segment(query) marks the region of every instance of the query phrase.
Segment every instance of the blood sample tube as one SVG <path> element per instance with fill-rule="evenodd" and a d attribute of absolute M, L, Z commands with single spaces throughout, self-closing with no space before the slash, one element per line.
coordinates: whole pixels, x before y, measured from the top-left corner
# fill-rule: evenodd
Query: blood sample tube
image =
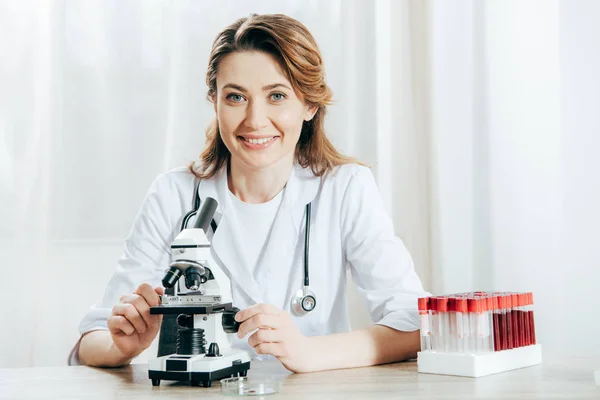
<path fill-rule="evenodd" d="M 525 346 L 528 346 L 532 344 L 530 326 L 528 314 L 529 306 L 529 295 L 528 293 L 524 293 L 524 302 L 522 310 L 523 310 L 524 327 L 525 335 L 524 334 L 525 340 Z"/>
<path fill-rule="evenodd" d="M 431 351 L 431 337 L 430 326 L 429 303 L 429 298 L 418 298 L 418 306 L 420 318 L 420 324 L 421 346 L 421 351 Z"/>
<path fill-rule="evenodd" d="M 493 295 L 492 297 L 493 311 L 492 309 L 493 317 L 493 321 L 494 351 L 501 351 L 501 335 L 500 318 L 499 295 Z"/>
<path fill-rule="evenodd" d="M 437 352 L 439 351 L 439 317 L 437 309 L 437 297 L 430 297 L 430 319 L 431 341 L 432 351 Z"/>
<path fill-rule="evenodd" d="M 494 352 L 494 331 L 493 320 L 494 306 L 493 297 L 487 294 L 485 298 L 486 310 L 486 316 L 487 330 L 488 336 L 487 334 L 486 352 Z"/>
<path fill-rule="evenodd" d="M 448 321 L 449 339 L 447 345 L 449 352 L 456 352 L 458 347 L 456 312 L 456 298 L 454 297 L 448 296 L 448 309 L 447 307 Z"/>
<path fill-rule="evenodd" d="M 501 293 L 499 298 L 500 300 L 500 319 L 501 345 L 501 350 L 506 350 L 508 347 L 508 333 L 506 321 L 506 301 L 504 293 Z"/>
<path fill-rule="evenodd" d="M 517 311 L 519 331 L 518 334 L 519 338 L 518 340 L 520 348 L 527 345 L 526 341 L 525 318 L 524 306 L 526 301 L 524 293 L 518 293 L 518 306 Z"/>
<path fill-rule="evenodd" d="M 437 302 L 438 315 L 439 327 L 439 333 L 438 351 L 443 352 L 447 352 L 449 347 L 448 345 L 449 339 L 449 324 L 447 308 L 448 302 L 448 297 L 438 297 Z"/>
<path fill-rule="evenodd" d="M 534 345 L 536 342 L 535 326 L 534 319 L 534 310 L 533 306 L 534 302 L 533 299 L 533 295 L 530 291 L 527 295 L 528 295 L 528 311 L 527 309 L 528 322 L 530 333 L 530 344 Z"/>
<path fill-rule="evenodd" d="M 472 353 L 479 353 L 483 352 L 483 338 L 482 325 L 480 322 L 481 311 L 481 307 L 480 298 L 476 297 L 468 298 L 469 323 L 471 332 L 471 346 Z"/>
<path fill-rule="evenodd" d="M 514 349 L 513 342 L 513 335 L 512 314 L 512 310 L 513 306 L 512 301 L 512 295 L 509 293 L 505 293 L 504 300 L 505 298 L 505 312 L 507 336 L 507 344 L 506 349 Z"/>
<path fill-rule="evenodd" d="M 456 299 L 456 318 L 457 340 L 457 351 L 462 353 L 466 353 L 470 352 L 468 345 L 469 333 L 467 299 L 461 297 Z"/>
<path fill-rule="evenodd" d="M 512 330 L 512 348 L 516 348 L 520 347 L 519 338 L 519 325 L 518 314 L 517 314 L 519 306 L 519 301 L 517 293 L 511 293 L 512 309 L 511 308 Z"/>
<path fill-rule="evenodd" d="M 491 336 L 489 315 L 487 306 L 488 302 L 487 297 L 481 295 L 478 300 L 479 304 L 479 314 L 478 319 L 479 329 L 479 333 L 481 340 L 481 351 L 485 353 L 489 351 L 490 336 Z"/>

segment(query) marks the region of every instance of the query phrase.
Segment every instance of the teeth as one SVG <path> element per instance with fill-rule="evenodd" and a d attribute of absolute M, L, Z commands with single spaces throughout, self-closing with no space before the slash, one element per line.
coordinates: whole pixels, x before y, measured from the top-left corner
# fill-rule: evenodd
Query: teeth
<path fill-rule="evenodd" d="M 272 137 L 268 138 L 266 138 L 254 139 L 250 138 L 246 139 L 249 143 L 256 144 L 263 144 L 268 142 L 274 138 Z"/>

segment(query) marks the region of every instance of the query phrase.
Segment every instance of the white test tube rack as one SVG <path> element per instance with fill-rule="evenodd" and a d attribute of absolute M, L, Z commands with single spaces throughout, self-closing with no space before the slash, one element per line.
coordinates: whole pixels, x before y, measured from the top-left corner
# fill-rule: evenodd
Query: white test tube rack
<path fill-rule="evenodd" d="M 541 345 L 537 344 L 519 348 L 479 354 L 451 353 L 444 353 L 427 351 L 418 353 L 418 372 L 423 373 L 437 374 L 470 377 L 480 377 L 541 364 L 542 360 Z M 600 372 L 596 372 L 596 380 Z"/>

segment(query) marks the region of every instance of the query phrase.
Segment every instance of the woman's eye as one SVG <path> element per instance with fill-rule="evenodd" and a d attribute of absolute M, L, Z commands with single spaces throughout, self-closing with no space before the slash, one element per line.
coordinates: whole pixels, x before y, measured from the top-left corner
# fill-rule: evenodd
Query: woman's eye
<path fill-rule="evenodd" d="M 241 95 L 235 94 L 229 94 L 226 98 L 234 102 L 239 102 L 243 101 L 243 97 Z"/>
<path fill-rule="evenodd" d="M 281 93 L 274 93 L 271 95 L 271 99 L 274 101 L 280 101 L 284 99 L 285 97 L 285 95 Z"/>

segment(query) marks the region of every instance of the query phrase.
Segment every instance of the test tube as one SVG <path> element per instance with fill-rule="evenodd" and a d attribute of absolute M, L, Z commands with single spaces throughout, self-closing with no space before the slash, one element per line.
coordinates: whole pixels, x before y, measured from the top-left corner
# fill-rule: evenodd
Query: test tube
<path fill-rule="evenodd" d="M 513 336 L 512 313 L 512 295 L 506 292 L 504 296 L 505 302 L 505 314 L 506 318 L 507 340 L 507 349 L 514 349 L 513 342 Z"/>
<path fill-rule="evenodd" d="M 523 309 L 525 302 L 525 293 L 518 293 L 518 305 L 517 309 L 518 331 L 518 341 L 519 347 L 526 346 L 525 329 L 525 314 Z"/>
<path fill-rule="evenodd" d="M 493 296 L 489 295 L 486 298 L 486 308 L 487 324 L 489 335 L 488 333 L 487 347 L 486 349 L 489 353 L 494 351 L 495 338 L 494 331 L 494 322 L 493 318 L 494 312 L 494 305 Z"/>
<path fill-rule="evenodd" d="M 447 310 L 448 318 L 448 329 L 449 333 L 447 345 L 447 351 L 452 352 L 456 352 L 458 348 L 457 341 L 456 316 L 456 310 L 455 305 L 456 301 L 455 297 L 448 296 Z"/>
<path fill-rule="evenodd" d="M 525 310 L 525 306 L 527 301 L 527 293 L 519 293 L 519 305 L 517 311 L 518 311 L 519 327 L 520 325 L 519 332 L 519 338 L 520 346 L 523 347 L 528 345 L 528 334 L 527 319 L 527 315 Z"/>
<path fill-rule="evenodd" d="M 430 326 L 429 303 L 429 298 L 418 298 L 418 306 L 420 318 L 420 324 L 421 346 L 421 351 L 431 351 L 431 337 Z"/>
<path fill-rule="evenodd" d="M 527 317 L 529 329 L 530 336 L 530 340 L 529 344 L 534 345 L 536 344 L 535 323 L 534 322 L 533 299 L 533 295 L 530 291 L 526 296 L 527 300 L 527 304 L 526 308 L 527 312 Z"/>
<path fill-rule="evenodd" d="M 474 354 L 478 352 L 478 340 L 477 311 L 477 299 L 473 297 L 469 297 L 467 300 L 469 325 L 470 335 L 469 348 L 470 346 L 470 352 Z"/>
<path fill-rule="evenodd" d="M 512 305 L 511 313 L 512 323 L 513 337 L 512 335 L 513 341 L 513 348 L 521 347 L 520 342 L 520 330 L 518 313 L 519 303 L 519 298 L 517 293 L 511 293 Z"/>
<path fill-rule="evenodd" d="M 488 314 L 487 309 L 487 297 L 479 296 L 477 300 L 478 304 L 478 313 L 477 318 L 479 337 L 478 343 L 479 347 L 479 352 L 485 352 L 489 351 L 489 339 L 490 335 Z"/>
<path fill-rule="evenodd" d="M 432 351 L 436 352 L 440 351 L 439 346 L 439 321 L 437 307 L 437 297 L 430 297 L 429 301 L 430 303 L 429 308 L 430 306 L 430 321 L 431 341 Z"/>
<path fill-rule="evenodd" d="M 449 339 L 449 324 L 447 308 L 448 302 L 448 297 L 438 297 L 437 302 L 438 315 L 439 327 L 439 341 L 438 343 L 439 351 L 443 352 L 447 352 L 449 347 L 448 345 Z"/>
<path fill-rule="evenodd" d="M 494 351 L 501 351 L 501 336 L 500 317 L 499 296 L 495 294 L 492 297 L 492 309 L 493 321 Z"/>
<path fill-rule="evenodd" d="M 508 347 L 508 333 L 506 321 L 506 301 L 504 293 L 499 293 L 500 317 L 499 315 L 500 327 L 500 337 L 501 343 L 500 350 L 506 350 Z"/>
<path fill-rule="evenodd" d="M 471 351 L 468 347 L 468 332 L 469 330 L 467 308 L 467 298 L 457 298 L 455 302 L 456 308 L 456 323 L 457 345 L 457 351 L 463 353 Z"/>
<path fill-rule="evenodd" d="M 529 298 L 528 293 L 525 293 L 524 295 L 523 316 L 524 314 L 525 345 L 528 346 L 532 344 L 531 336 L 531 332 L 530 328 L 531 326 L 529 322 L 529 313 L 528 315 L 529 307 Z"/>

